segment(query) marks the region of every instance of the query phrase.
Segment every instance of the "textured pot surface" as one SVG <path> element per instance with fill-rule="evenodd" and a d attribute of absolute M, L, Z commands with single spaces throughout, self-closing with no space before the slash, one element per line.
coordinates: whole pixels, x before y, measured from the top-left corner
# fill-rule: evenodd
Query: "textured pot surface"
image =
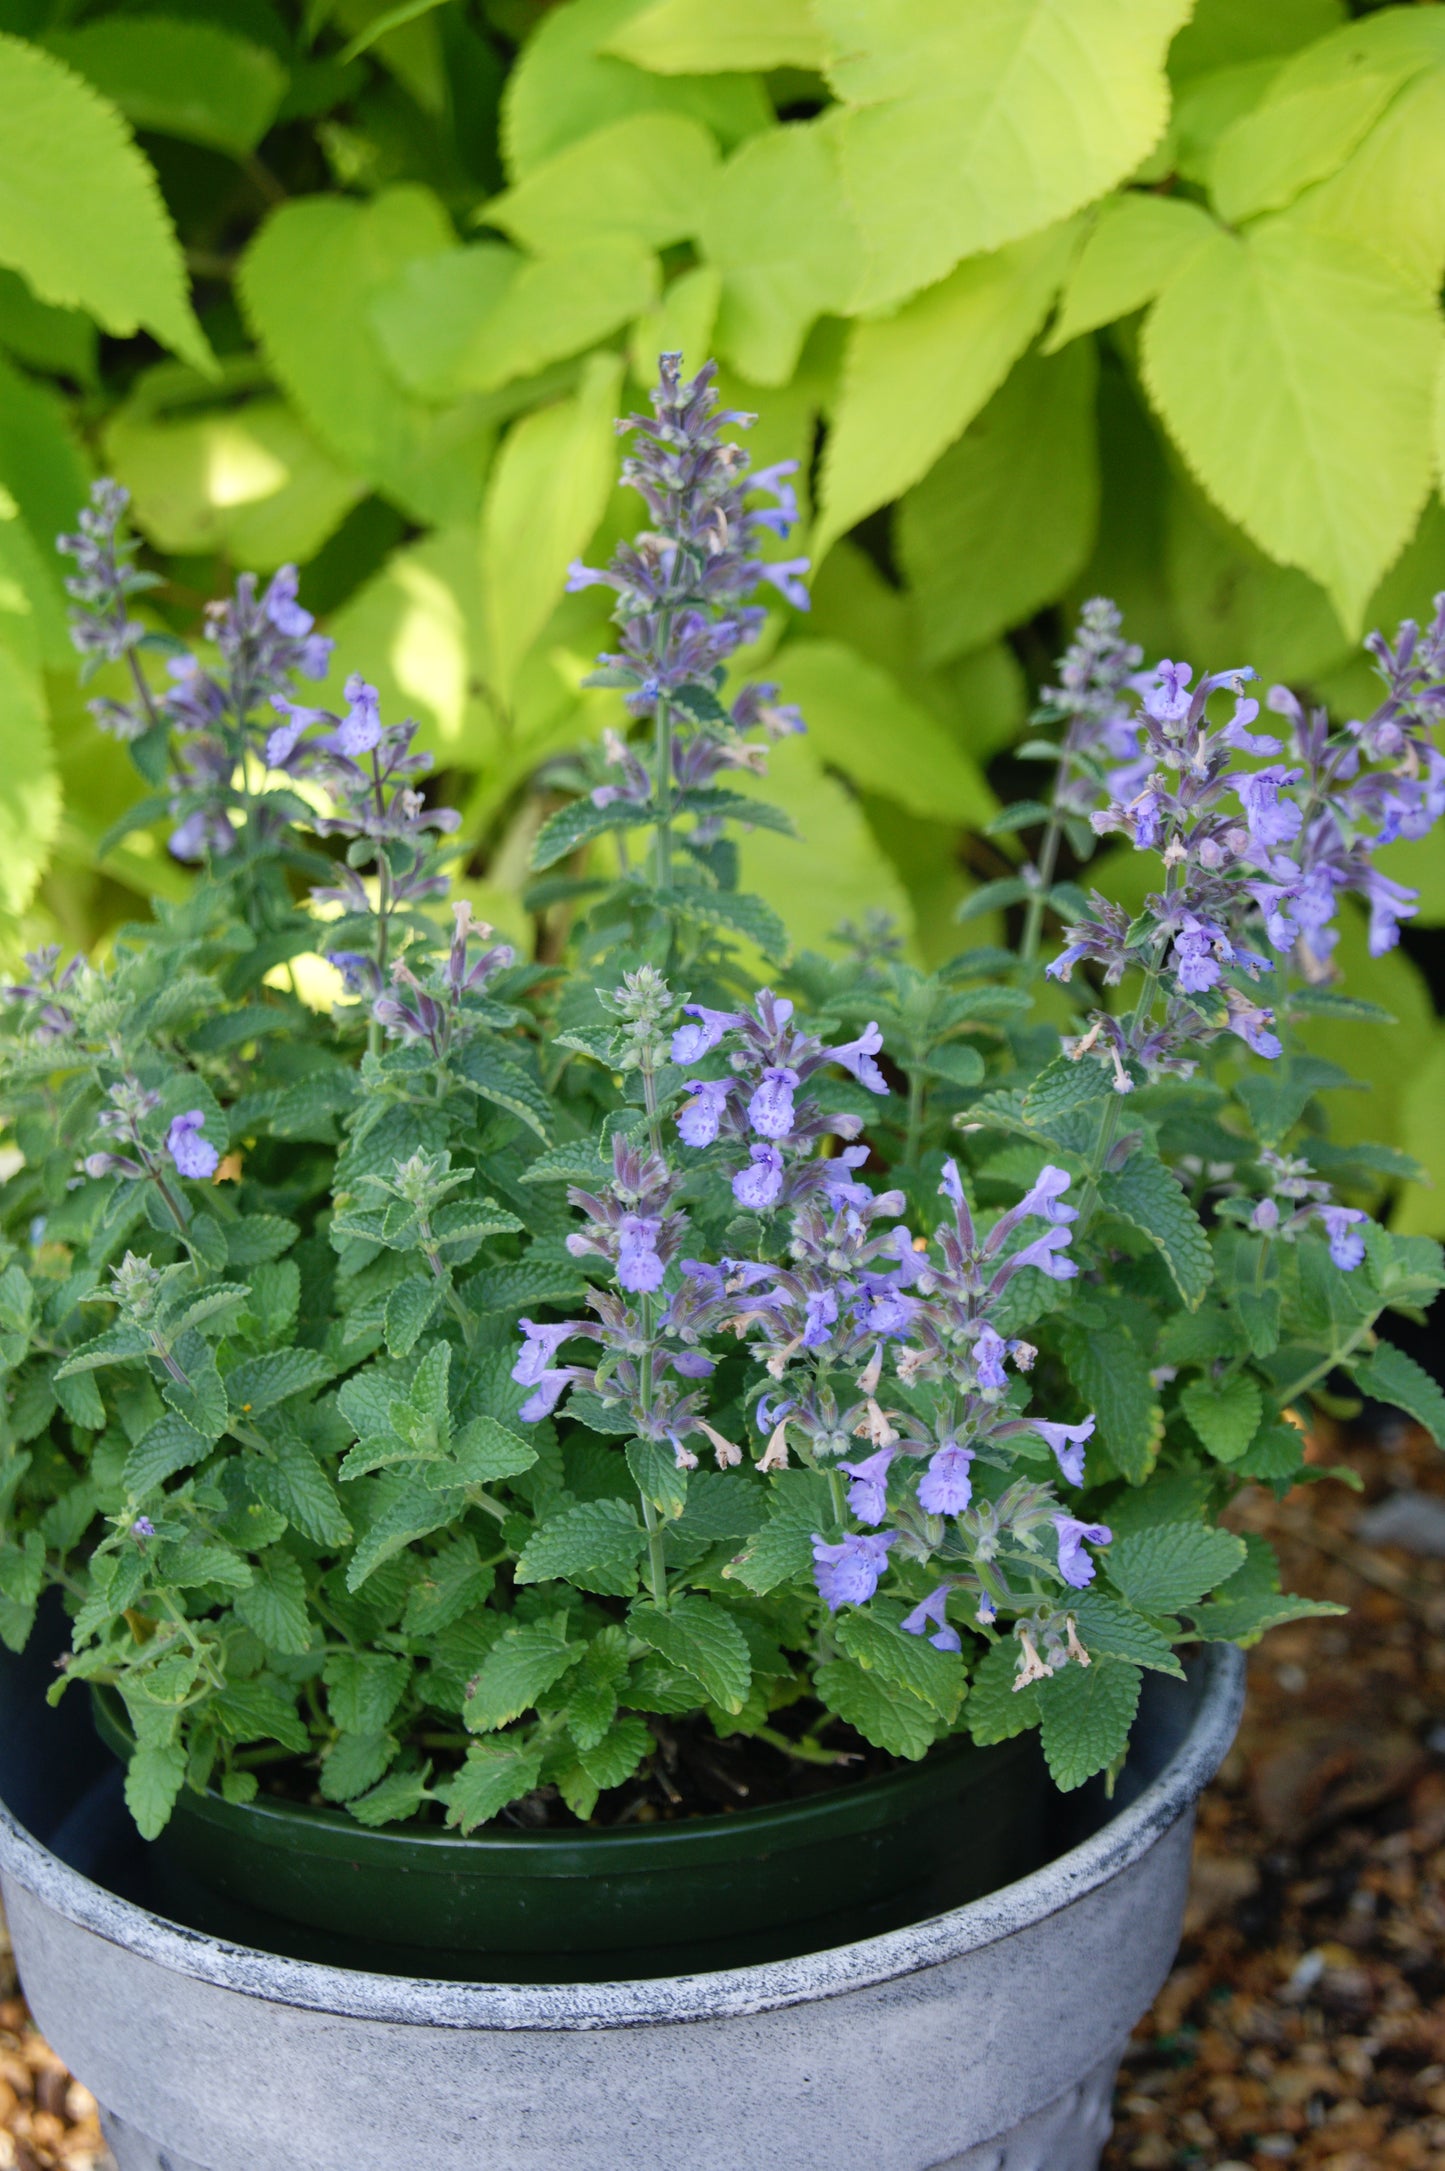
<path fill-rule="evenodd" d="M 149 1858 L 147 1898 L 159 1912 L 222 1937 L 336 1965 L 466 1979 L 511 1973 L 525 1954 L 527 1980 L 574 1980 L 579 1956 L 596 1956 L 590 1975 L 676 1974 L 778 1958 L 916 1921 L 1001 1887 L 1044 1862 L 1051 1791 L 1034 1735 L 983 1750 L 959 1738 L 887 1777 L 823 1792 L 776 1808 L 592 1832 L 493 1827 L 468 1838 L 441 1828 L 367 1830 L 342 1812 L 262 1799 L 244 1806 L 186 1790 Z M 101 1737 L 122 1757 L 134 1748 L 117 1698 L 98 1696 L 95 1709 Z"/>
<path fill-rule="evenodd" d="M 1212 1648 L 1185 1687 L 1154 1678 L 1112 1814 L 1054 1862 L 996 1893 L 907 1927 L 786 1961 L 662 1979 L 547 1985 L 415 1981 L 283 1958 L 176 1927 L 69 1865 L 96 1835 L 53 1824 L 57 1740 L 42 1744 L 38 1724 L 14 1725 L 0 1700 L 0 1870 L 21 1974 L 41 2028 L 106 2107 L 121 2171 L 612 2171 L 747 2171 L 776 2160 L 796 2171 L 1092 2171 L 1106 2130 L 1109 2085 L 1126 2036 L 1167 1972 L 1178 1940 L 1195 1800 L 1232 1740 L 1243 1690 L 1240 1655 Z"/>

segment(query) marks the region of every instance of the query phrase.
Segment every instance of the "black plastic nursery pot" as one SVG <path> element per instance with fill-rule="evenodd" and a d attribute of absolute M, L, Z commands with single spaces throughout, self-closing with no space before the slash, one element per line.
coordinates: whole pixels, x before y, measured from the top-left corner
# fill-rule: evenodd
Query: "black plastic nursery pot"
<path fill-rule="evenodd" d="M 780 1806 L 595 1832 L 490 1826 L 470 1836 L 419 1825 L 370 1831 L 340 1811 L 264 1799 L 242 1806 L 186 1788 L 150 1857 L 156 1888 L 171 1912 L 202 1929 L 354 1965 L 359 1942 L 396 1972 L 483 1973 L 502 1960 L 534 1979 L 576 1976 L 579 1956 L 617 1973 L 673 1972 L 775 1958 L 848 1935 L 873 1933 L 970 1900 L 1008 1883 L 1042 1863 L 1050 1791 L 1031 1735 L 988 1749 L 960 1740 L 942 1743 L 917 1765 Z M 98 1732 L 119 1758 L 133 1747 L 118 1700 L 102 1690 L 93 1699 Z"/>

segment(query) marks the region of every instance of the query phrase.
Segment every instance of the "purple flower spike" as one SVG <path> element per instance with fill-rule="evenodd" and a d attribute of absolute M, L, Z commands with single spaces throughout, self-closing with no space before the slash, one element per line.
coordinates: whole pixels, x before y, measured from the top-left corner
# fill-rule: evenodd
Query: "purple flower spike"
<path fill-rule="evenodd" d="M 957 1653 L 962 1648 L 960 1634 L 947 1621 L 945 1610 L 949 1586 L 944 1584 L 939 1586 L 904 1618 L 900 1625 L 905 1632 L 917 1636 L 928 1634 L 928 1640 L 939 1650 Z M 927 1634 L 931 1624 L 935 1633 Z"/>
<path fill-rule="evenodd" d="M 202 1181 L 210 1179 L 218 1167 L 220 1157 L 218 1151 L 203 1135 L 204 1113 L 198 1109 L 176 1116 L 170 1125 L 166 1140 L 166 1150 L 180 1174 L 188 1179 Z"/>
<path fill-rule="evenodd" d="M 149 1517 L 142 1515 L 134 1519 L 130 1526 L 129 1535 L 139 1543 L 156 1536 L 155 1526 Z"/>
<path fill-rule="evenodd" d="M 619 1226 L 618 1280 L 623 1288 L 647 1294 L 660 1286 L 666 1268 L 656 1249 L 656 1242 L 662 1223 L 657 1217 L 630 1214 L 624 1216 Z"/>
<path fill-rule="evenodd" d="M 289 639 L 300 640 L 311 633 L 315 618 L 297 603 L 298 573 L 295 565 L 284 565 L 278 569 L 267 588 L 263 605 L 264 611 L 272 626 Z"/>
<path fill-rule="evenodd" d="M 761 1081 L 751 1096 L 748 1106 L 748 1117 L 752 1128 L 762 1137 L 776 1139 L 788 1136 L 793 1128 L 795 1115 L 793 1093 L 799 1081 L 798 1072 L 788 1067 L 770 1066 L 763 1070 Z"/>
<path fill-rule="evenodd" d="M 951 1628 L 944 1608 L 948 1602 L 948 1584 L 940 1584 L 897 1623 L 906 1635 L 928 1635 L 935 1650 L 963 1650 L 963 1639 L 956 1628 Z M 931 1625 L 936 1632 L 929 1636 Z"/>
<path fill-rule="evenodd" d="M 887 1551 L 896 1540 L 896 1533 L 864 1535 L 849 1533 L 837 1544 L 826 1543 L 816 1532 L 812 1539 L 815 1579 L 818 1590 L 831 1612 L 846 1604 L 862 1605 L 872 1597 L 887 1566 Z"/>
<path fill-rule="evenodd" d="M 346 716 L 331 738 L 330 743 L 335 751 L 353 759 L 373 750 L 380 744 L 381 730 L 378 692 L 354 673 L 346 682 L 346 697 L 350 705 Z"/>
<path fill-rule="evenodd" d="M 886 1511 L 886 1484 L 888 1472 L 894 1457 L 893 1448 L 884 1448 L 860 1463 L 841 1462 L 837 1467 L 853 1480 L 848 1493 L 848 1508 L 863 1522 L 874 1525 L 883 1521 Z"/>
<path fill-rule="evenodd" d="M 974 1339 L 974 1356 L 978 1386 L 986 1392 L 998 1392 L 1007 1388 L 1007 1378 L 1004 1361 L 1008 1346 L 992 1326 L 985 1324 Z"/>
<path fill-rule="evenodd" d="M 809 571 L 811 561 L 805 557 L 763 563 L 759 568 L 762 578 L 777 590 L 794 608 L 805 612 L 811 609 L 811 596 L 799 576 Z"/>
<path fill-rule="evenodd" d="M 698 1022 L 682 1025 L 673 1035 L 671 1053 L 674 1062 L 687 1065 L 697 1062 L 719 1044 L 726 1033 L 741 1026 L 745 1021 L 741 1014 L 710 1009 L 696 1003 L 685 1003 L 683 1010 Z"/>
<path fill-rule="evenodd" d="M 551 1414 L 564 1390 L 576 1376 L 575 1368 L 557 1368 L 541 1371 L 533 1394 L 522 1404 L 518 1414 L 521 1420 L 528 1423 L 537 1422 Z"/>
<path fill-rule="evenodd" d="M 1367 1221 L 1368 1217 L 1362 1210 L 1332 1205 L 1323 1205 L 1318 1208 L 1319 1217 L 1328 1231 L 1330 1255 L 1336 1267 L 1343 1271 L 1352 1271 L 1362 1263 L 1367 1253 L 1363 1236 L 1353 1232 L 1353 1225 Z"/>
<path fill-rule="evenodd" d="M 855 1041 L 830 1048 L 825 1051 L 831 1060 L 840 1064 L 866 1089 L 878 1095 L 888 1095 L 889 1089 L 881 1071 L 873 1058 L 881 1051 L 883 1044 L 881 1031 L 875 1022 L 870 1021 L 865 1030 Z"/>
<path fill-rule="evenodd" d="M 962 1513 L 971 1500 L 971 1464 L 974 1458 L 974 1450 L 953 1444 L 942 1447 L 933 1456 L 918 1489 L 919 1504 L 930 1514 L 949 1516 Z"/>
<path fill-rule="evenodd" d="M 1064 1225 L 1078 1218 L 1076 1209 L 1062 1202 L 1062 1194 L 1070 1188 L 1071 1178 L 1067 1171 L 1047 1163 L 1016 1210 L 1018 1219 L 1041 1218 L 1053 1225 Z"/>
<path fill-rule="evenodd" d="M 688 1080 L 688 1090 L 695 1096 L 684 1105 L 677 1118 L 678 1131 L 685 1144 L 699 1148 L 710 1144 L 718 1137 L 721 1118 L 733 1081 L 725 1079 L 716 1081 Z"/>
<path fill-rule="evenodd" d="M 1072 1258 L 1060 1255 L 1069 1242 L 1071 1233 L 1068 1228 L 1051 1227 L 1027 1246 L 1010 1256 L 1004 1263 L 1004 1272 L 1014 1271 L 1027 1266 L 1035 1267 L 1050 1279 L 1063 1280 L 1075 1277 L 1079 1269 Z"/>
<path fill-rule="evenodd" d="M 1072 1588 L 1083 1589 L 1093 1580 L 1096 1572 L 1095 1562 L 1083 1551 L 1084 1542 L 1101 1547 L 1112 1542 L 1112 1533 L 1108 1526 L 1083 1522 L 1066 1514 L 1057 1514 L 1052 1519 L 1058 1538 L 1058 1567 L 1063 1580 Z"/>
<path fill-rule="evenodd" d="M 1084 1443 L 1093 1436 L 1096 1423 L 1095 1416 L 1091 1415 L 1077 1425 L 1045 1421 L 1031 1418 L 1027 1421 L 1031 1430 L 1038 1434 L 1055 1455 L 1064 1478 L 1073 1485 L 1082 1485 L 1084 1481 L 1085 1463 Z"/>
<path fill-rule="evenodd" d="M 782 1192 L 783 1176 L 783 1159 L 776 1148 L 768 1144 L 750 1147 L 750 1166 L 734 1176 L 732 1183 L 733 1195 L 738 1204 L 749 1210 L 760 1212 L 768 1211 L 777 1204 Z"/>
<path fill-rule="evenodd" d="M 576 1330 L 574 1322 L 538 1324 L 523 1316 L 519 1321 L 524 1337 L 524 1345 L 511 1371 L 511 1378 L 520 1384 L 536 1385 L 552 1365 L 558 1349 Z"/>

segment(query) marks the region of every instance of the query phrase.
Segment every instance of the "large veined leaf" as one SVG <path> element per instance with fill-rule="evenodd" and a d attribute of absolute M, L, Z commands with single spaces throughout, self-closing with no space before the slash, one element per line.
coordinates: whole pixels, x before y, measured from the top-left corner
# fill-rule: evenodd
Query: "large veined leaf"
<path fill-rule="evenodd" d="M 493 687 L 504 701 L 511 696 L 521 663 L 564 589 L 568 565 L 582 550 L 602 516 L 612 487 L 615 439 L 612 422 L 621 380 L 621 365 L 603 353 L 588 360 L 576 395 L 522 418 L 506 436 L 489 489 L 483 515 L 481 553 L 483 600 Z"/>
<path fill-rule="evenodd" d="M 825 46 L 810 0 L 655 0 L 610 37 L 604 50 L 660 74 L 766 71 L 788 66 L 816 70 L 824 64 Z"/>
<path fill-rule="evenodd" d="M 535 261 L 492 242 L 413 260 L 371 303 L 370 315 L 389 365 L 400 382 L 423 398 L 440 400 L 466 393 L 491 393 L 609 336 L 651 304 L 657 292 L 657 266 L 653 253 L 632 236 L 618 234 L 587 239 Z"/>
<path fill-rule="evenodd" d="M 1353 649 L 1334 608 L 1318 584 L 1297 568 L 1275 564 L 1181 473 L 1171 475 L 1164 493 L 1164 567 L 1185 653 L 1192 655 L 1248 657 L 1266 684 L 1312 682 L 1350 659 Z"/>
<path fill-rule="evenodd" d="M 847 192 L 863 236 L 869 266 L 859 306 L 884 307 L 937 280 L 962 258 L 1015 241 L 1064 218 L 1126 178 L 1164 132 L 1169 105 L 1164 63 L 1170 38 L 1190 13 L 1190 0 L 977 0 L 965 8 L 946 0 L 816 0 L 830 51 L 828 75 L 847 111 L 839 124 Z"/>
<path fill-rule="evenodd" d="M 1045 353 L 1057 351 L 1080 334 L 1131 314 L 1153 300 L 1181 261 L 1216 229 L 1204 208 L 1185 199 L 1131 190 L 1104 202 L 1070 273 L 1056 320 L 1044 344 Z"/>
<path fill-rule="evenodd" d="M 1286 55 L 1327 35 L 1345 20 L 1344 0 L 1273 0 L 1264 8 L 1254 0 L 1197 0 L 1191 18 L 1176 37 L 1169 51 L 1169 72 L 1176 81 L 1260 59 Z"/>
<path fill-rule="evenodd" d="M 859 279 L 861 260 L 857 228 L 843 193 L 836 128 L 828 121 L 791 124 L 753 137 L 736 152 L 723 171 L 700 225 L 703 253 L 724 275 L 717 334 L 723 353 L 754 383 L 782 385 L 795 368 L 804 336 L 818 315 L 847 311 Z"/>
<path fill-rule="evenodd" d="M 8 647 L 0 646 L 0 916 L 22 913 L 29 904 L 57 834 L 61 817 L 61 794 L 43 697 L 36 675 Z"/>
<path fill-rule="evenodd" d="M 1290 70 L 1285 70 L 1255 108 L 1232 123 L 1216 143 L 1210 167 L 1211 194 L 1221 216 L 1232 224 L 1287 205 L 1308 186 L 1337 171 L 1385 109 L 1412 71 L 1408 63 L 1397 62 L 1393 67 L 1367 72 L 1353 71 L 1337 81 L 1295 90 L 1289 87 Z"/>
<path fill-rule="evenodd" d="M 795 840 L 765 829 L 752 830 L 740 839 L 740 887 L 761 897 L 784 916 L 789 936 L 796 948 L 826 949 L 828 938 L 845 919 L 857 922 L 871 909 L 889 914 L 907 940 L 913 933 L 913 913 L 905 886 L 881 847 L 855 793 L 824 769 L 813 733 L 790 739 L 770 750 L 768 776 L 755 781 L 739 771 L 739 788 L 781 806 L 791 815 L 798 834 Z"/>
<path fill-rule="evenodd" d="M 224 549 L 235 562 L 262 570 L 312 557 L 367 489 L 363 480 L 334 460 L 284 402 L 262 399 L 232 410 L 164 419 L 129 406 L 118 411 L 105 430 L 104 443 L 108 469 L 130 489 L 136 522 L 162 551 L 200 553 Z"/>
<path fill-rule="evenodd" d="M 1039 329 L 1065 273 L 1077 235 L 1070 224 L 971 260 L 883 321 L 857 323 L 850 334 L 841 384 L 824 456 L 821 516 L 813 543 L 818 561 L 837 537 L 919 480 L 986 403 Z"/>
<path fill-rule="evenodd" d="M 1188 258 L 1165 288 L 1145 325 L 1143 367 L 1149 393 L 1192 469 L 1216 502 L 1274 558 L 1312 573 L 1331 596 L 1348 631 L 1358 632 L 1370 592 L 1409 537 L 1431 482 L 1430 407 L 1441 350 L 1441 323 L 1431 302 L 1383 259 L 1342 239 L 1302 229 L 1287 217 L 1265 221 L 1240 238 L 1221 232 Z"/>
<path fill-rule="evenodd" d="M 636 114 L 661 111 L 687 113 L 709 127 L 725 150 L 773 122 L 773 112 L 760 83 L 743 77 L 651 73 L 610 52 L 611 44 L 644 9 L 649 0 L 572 0 L 546 14 L 530 37 L 508 81 L 502 109 L 502 151 L 509 175 L 516 181 L 568 145 L 613 122 Z"/>
<path fill-rule="evenodd" d="M 365 204 L 337 196 L 315 196 L 285 204 L 262 227 L 240 264 L 239 290 L 248 320 L 276 374 L 319 439 L 341 460 L 427 518 L 440 521 L 474 515 L 493 440 L 484 418 L 471 416 L 465 406 L 438 415 L 409 400 L 388 369 L 369 322 L 369 301 L 415 259 L 437 255 L 453 245 L 454 232 L 439 202 L 426 189 L 410 184 L 385 190 Z"/>
<path fill-rule="evenodd" d="M 722 275 L 712 264 L 698 264 L 676 277 L 657 302 L 634 320 L 629 340 L 629 358 L 634 376 L 641 382 L 650 382 L 661 353 L 680 353 L 684 378 L 691 378 L 714 351 L 714 331 L 722 289 Z"/>
<path fill-rule="evenodd" d="M 42 301 L 82 308 L 110 332 L 127 337 L 142 327 L 204 371 L 214 367 L 210 349 L 191 308 L 181 252 L 152 170 L 134 144 L 129 129 L 114 107 L 60 61 L 9 34 L 0 34 L 0 261 L 19 270 Z"/>
<path fill-rule="evenodd" d="M 46 47 L 88 79 L 120 108 L 132 125 L 241 156 L 253 150 L 272 124 L 286 86 L 286 72 L 274 54 L 213 22 L 156 15 L 114 14 L 46 35 Z"/>
<path fill-rule="evenodd" d="M 895 532 L 899 557 L 916 600 L 925 663 L 945 661 L 978 647 L 1029 618 L 1070 583 L 1089 559 L 1097 521 L 1099 486 L 1094 409 L 1096 363 L 1093 342 L 1077 341 L 1056 361 L 1024 356 L 980 415 L 901 503 Z"/>
<path fill-rule="evenodd" d="M 788 644 L 773 662 L 786 698 L 802 707 L 812 751 L 857 786 L 881 794 L 926 817 L 982 828 L 997 810 L 994 795 L 977 767 L 930 712 L 908 697 L 887 673 L 841 643 L 805 639 Z"/>
<path fill-rule="evenodd" d="M 486 221 L 541 255 L 590 239 L 622 235 L 654 249 L 685 240 L 695 233 L 718 166 L 714 137 L 697 121 L 681 114 L 638 114 L 598 130 L 555 155 L 486 207 Z"/>
<path fill-rule="evenodd" d="M 1304 193 L 1292 208 L 1294 219 L 1376 249 L 1433 296 L 1445 275 L 1445 68 L 1445 64 L 1423 73 L 1396 97 L 1338 172 Z"/>

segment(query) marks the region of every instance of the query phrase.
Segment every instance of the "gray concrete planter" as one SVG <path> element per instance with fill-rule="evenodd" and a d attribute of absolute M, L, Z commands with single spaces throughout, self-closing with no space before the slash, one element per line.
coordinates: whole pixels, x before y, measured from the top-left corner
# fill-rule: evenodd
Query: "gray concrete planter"
<path fill-rule="evenodd" d="M 703 1975 L 542 1987 L 434 1982 L 338 1969 L 245 1948 L 174 1925 L 108 1887 L 103 1836 L 84 1830 L 86 1796 L 77 1781 L 66 1820 L 64 1773 L 84 1760 L 79 1699 L 66 1737 L 0 1693 L 0 1876 L 23 1983 L 41 2029 L 99 2099 L 122 2171 L 688 2171 L 1093 2171 L 1108 2128 L 1110 2089 L 1126 2036 L 1163 1981 L 1178 1942 L 1195 1802 L 1233 1740 L 1243 1694 L 1240 1654 L 1216 1646 L 1202 1655 L 1186 1687 L 1151 1676 L 1132 1755 L 1114 1803 L 1085 1806 L 1083 1837 L 1045 1868 L 985 1898 L 907 1928 L 793 1959 Z"/>

